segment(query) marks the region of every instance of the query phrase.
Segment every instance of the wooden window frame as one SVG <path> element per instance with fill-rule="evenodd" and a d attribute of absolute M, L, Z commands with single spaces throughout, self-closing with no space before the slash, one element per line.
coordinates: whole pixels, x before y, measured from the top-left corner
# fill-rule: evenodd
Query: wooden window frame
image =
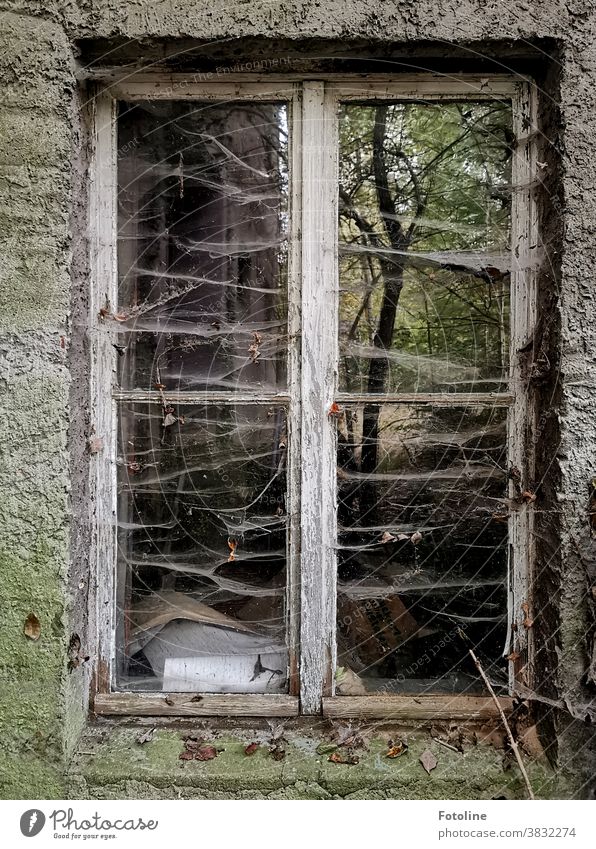
<path fill-rule="evenodd" d="M 336 655 L 336 513 L 335 434 L 327 412 L 332 402 L 347 403 L 357 397 L 337 391 L 337 265 L 338 104 L 349 100 L 386 99 L 435 101 L 509 99 L 512 105 L 515 144 L 512 158 L 511 275 L 511 356 L 509 393 L 389 393 L 382 401 L 451 406 L 473 403 L 508 407 L 509 464 L 520 469 L 523 481 L 533 480 L 532 436 L 535 416 L 528 379 L 522 371 L 520 353 L 533 338 L 536 316 L 536 270 L 539 252 L 536 204 L 534 200 L 536 115 L 536 95 L 532 80 L 511 75 L 435 75 L 381 76 L 313 75 L 237 76 L 221 82 L 205 82 L 190 74 L 138 74 L 90 83 L 89 114 L 91 140 L 89 226 L 90 287 L 89 316 L 92 429 L 102 441 L 102 450 L 92 455 L 90 473 L 93 536 L 91 558 L 96 567 L 95 603 L 90 613 L 91 633 L 95 632 L 97 657 L 91 703 L 96 714 L 154 716 L 295 716 L 299 714 L 365 718 L 482 720 L 497 715 L 497 706 L 489 696 L 396 695 L 336 696 L 334 690 Z M 117 174 L 116 105 L 119 100 L 283 100 L 290 104 L 292 126 L 290 156 L 292 162 L 289 289 L 289 380 L 286 394 L 240 393 L 234 399 L 224 393 L 183 392 L 167 395 L 172 401 L 240 403 L 289 402 L 289 554 L 287 575 L 288 611 L 289 694 L 285 695 L 115 692 L 114 688 L 116 520 L 116 409 L 118 401 L 158 401 L 153 392 L 124 392 L 113 390 L 115 333 L 99 315 L 106 302 L 117 305 L 116 208 Z M 534 679 L 532 633 L 524 624 L 531 615 L 533 504 L 527 503 L 512 511 L 509 521 L 508 609 L 511 640 L 510 693 L 518 683 L 531 688 Z M 511 698 L 501 698 L 501 707 L 510 708 Z"/>

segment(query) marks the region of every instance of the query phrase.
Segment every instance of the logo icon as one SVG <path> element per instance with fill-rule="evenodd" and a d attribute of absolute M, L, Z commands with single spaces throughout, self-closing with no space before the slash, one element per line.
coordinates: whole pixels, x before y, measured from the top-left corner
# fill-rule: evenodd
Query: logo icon
<path fill-rule="evenodd" d="M 38 835 L 45 825 L 46 818 L 43 812 L 38 809 L 30 809 L 23 813 L 20 820 L 20 828 L 23 835 L 28 837 L 32 837 Z"/>

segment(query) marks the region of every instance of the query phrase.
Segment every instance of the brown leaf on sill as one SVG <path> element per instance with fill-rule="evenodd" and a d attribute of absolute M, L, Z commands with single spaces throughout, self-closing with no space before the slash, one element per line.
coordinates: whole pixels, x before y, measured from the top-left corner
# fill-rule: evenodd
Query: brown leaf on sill
<path fill-rule="evenodd" d="M 215 747 L 211 746 L 203 746 L 194 751 L 194 759 L 200 761 L 208 761 L 213 759 L 217 757 L 219 753 Z"/>
<path fill-rule="evenodd" d="M 389 747 L 386 753 L 385 757 L 392 759 L 398 758 L 404 754 L 408 751 L 408 745 L 403 741 L 400 740 L 393 743 L 389 740 Z"/>
<path fill-rule="evenodd" d="M 436 768 L 438 762 L 436 758 L 432 752 L 427 749 L 422 754 L 419 759 L 419 760 L 426 772 L 430 775 L 431 771 Z"/>
<path fill-rule="evenodd" d="M 260 748 L 258 743 L 254 742 L 253 742 L 246 746 L 244 750 L 244 754 L 247 756 L 251 756 L 255 754 L 258 749 Z"/>
<path fill-rule="evenodd" d="M 334 763 L 338 764 L 351 765 L 355 765 L 359 763 L 359 757 L 348 752 L 344 753 L 339 751 L 336 751 L 329 755 L 328 761 Z"/>
<path fill-rule="evenodd" d="M 34 613 L 30 613 L 25 620 L 23 631 L 26 637 L 32 641 L 36 641 L 39 639 L 41 632 L 41 625 L 40 621 Z"/>
<path fill-rule="evenodd" d="M 136 738 L 136 742 L 141 745 L 145 744 L 149 742 L 153 739 L 156 728 L 154 727 L 144 732 L 139 734 Z"/>

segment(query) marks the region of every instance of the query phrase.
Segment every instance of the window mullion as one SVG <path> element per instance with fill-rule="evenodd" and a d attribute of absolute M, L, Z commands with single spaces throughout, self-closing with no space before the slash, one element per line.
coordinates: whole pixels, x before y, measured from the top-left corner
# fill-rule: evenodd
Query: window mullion
<path fill-rule="evenodd" d="M 531 83 L 519 82 L 512 102 L 515 145 L 512 166 L 511 282 L 512 286 L 510 384 L 514 398 L 509 417 L 510 466 L 513 471 L 510 485 L 512 500 L 519 501 L 520 491 L 532 489 L 535 475 L 533 442 L 535 412 L 525 359 L 533 339 L 536 320 L 536 272 L 538 245 L 537 208 L 533 198 L 535 174 L 535 134 L 537 125 L 535 91 Z M 510 515 L 509 622 L 512 640 L 511 655 L 515 659 L 510 665 L 510 686 L 514 689 L 517 682 L 532 688 L 533 670 L 532 632 L 527 623 L 533 617 L 531 595 L 533 552 L 533 504 L 531 500 L 521 503 Z"/>
<path fill-rule="evenodd" d="M 301 706 L 304 713 L 320 712 L 322 695 L 331 695 L 335 648 L 335 594 L 336 572 L 335 549 L 336 509 L 335 502 L 335 436 L 329 420 L 330 408 L 334 398 L 337 356 L 337 275 L 336 271 L 337 195 L 337 119 L 333 99 L 325 94 L 323 82 L 309 82 L 304 85 L 302 127 L 303 175 L 302 220 L 302 428 L 301 631 Z"/>

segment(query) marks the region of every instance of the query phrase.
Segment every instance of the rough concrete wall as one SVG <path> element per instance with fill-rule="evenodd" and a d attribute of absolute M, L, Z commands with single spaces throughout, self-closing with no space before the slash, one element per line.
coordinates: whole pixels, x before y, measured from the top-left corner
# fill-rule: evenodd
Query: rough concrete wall
<path fill-rule="evenodd" d="M 73 54 L 79 39 L 145 42 L 159 55 L 157 40 L 179 39 L 180 51 L 195 40 L 217 43 L 221 55 L 242 56 L 246 37 L 285 40 L 299 52 L 305 44 L 325 58 L 327 39 L 333 40 L 335 54 L 350 55 L 350 44 L 371 44 L 389 58 L 417 42 L 434 42 L 439 53 L 457 44 L 470 59 L 484 55 L 523 52 L 525 43 L 544 37 L 558 41 L 561 68 L 553 67 L 548 90 L 561 103 L 558 118 L 545 121 L 544 159 L 563 220 L 563 237 L 555 227 L 546 234 L 553 249 L 563 248 L 544 277 L 544 304 L 554 317 L 549 345 L 552 376 L 561 375 L 559 388 L 542 392 L 544 424 L 540 469 L 546 508 L 557 518 L 540 549 L 540 574 L 550 590 L 539 595 L 537 632 L 550 679 L 542 695 L 560 704 L 568 701 L 577 719 L 545 703 L 544 724 L 555 741 L 561 768 L 576 776 L 575 794 L 588 796 L 595 737 L 582 718 L 595 694 L 585 675 L 589 664 L 588 585 L 593 586 L 596 560 L 588 526 L 588 485 L 595 473 L 596 419 L 590 409 L 595 374 L 596 295 L 593 287 L 596 166 L 593 153 L 596 134 L 596 17 L 592 0 L 398 0 L 373 4 L 366 0 L 313 0 L 306 2 L 159 0 L 6 0 L 0 4 L 1 139 L 0 154 L 1 299 L 0 388 L 3 398 L 0 445 L 8 449 L 0 476 L 0 602 L 3 615 L 0 636 L 0 744 L 6 757 L 0 759 L 0 796 L 62 796 L 62 770 L 84 718 L 85 670 L 66 673 L 66 648 L 71 630 L 80 630 L 67 609 L 73 597 L 66 592 L 69 567 L 75 573 L 74 590 L 84 583 L 86 564 L 81 558 L 88 532 L 79 496 L 85 492 L 84 389 L 70 387 L 68 361 L 85 359 L 84 301 L 75 296 L 74 322 L 69 316 L 71 295 L 85 288 L 84 260 L 71 261 L 70 221 L 83 236 L 84 197 L 73 193 L 79 107 L 73 100 Z M 22 633 L 27 614 L 37 614 L 43 627 L 39 641 L 31 642 Z M 68 502 L 73 478 L 77 486 L 76 511 Z M 74 540 L 74 555 L 69 562 L 69 539 Z"/>
<path fill-rule="evenodd" d="M 2 257 L 0 334 L 2 414 L 0 423 L 3 460 L 0 476 L 0 607 L 3 616 L 0 637 L 0 797 L 60 796 L 64 745 L 66 576 L 69 560 L 69 461 L 67 445 L 69 374 L 66 364 L 70 286 L 69 264 L 70 154 L 72 143 L 70 118 L 73 75 L 72 51 L 62 28 L 48 21 L 6 14 L 1 19 L 0 73 L 2 77 L 0 125 L 0 233 Z M 41 636 L 34 642 L 22 633 L 26 617 L 32 612 L 41 622 Z"/>

